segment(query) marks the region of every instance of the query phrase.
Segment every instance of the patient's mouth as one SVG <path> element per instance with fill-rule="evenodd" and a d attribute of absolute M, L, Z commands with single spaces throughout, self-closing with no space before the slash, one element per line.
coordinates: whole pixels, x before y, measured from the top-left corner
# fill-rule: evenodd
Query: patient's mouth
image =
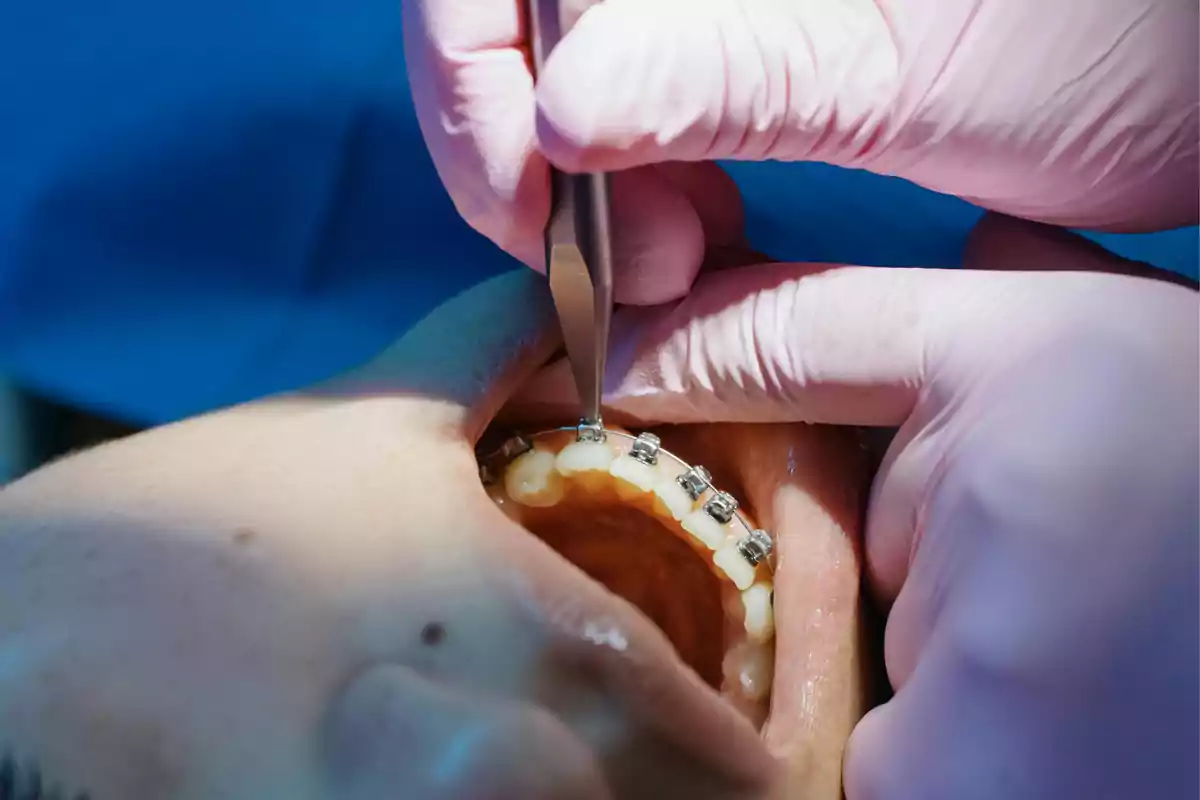
<path fill-rule="evenodd" d="M 770 538 L 732 496 L 718 490 L 704 467 L 688 465 L 661 447 L 653 434 L 634 436 L 613 428 L 605 432 L 567 428 L 511 439 L 483 465 L 489 494 L 508 516 L 617 595 L 638 607 L 666 636 L 684 663 L 758 727 L 766 719 L 773 679 L 774 625 Z"/>

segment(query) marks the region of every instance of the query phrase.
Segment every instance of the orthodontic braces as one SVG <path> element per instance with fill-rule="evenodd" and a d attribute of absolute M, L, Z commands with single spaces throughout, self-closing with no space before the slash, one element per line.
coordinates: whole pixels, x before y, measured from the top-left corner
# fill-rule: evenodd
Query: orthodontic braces
<path fill-rule="evenodd" d="M 574 432 L 576 442 L 606 442 L 610 436 L 630 443 L 627 456 L 649 466 L 657 465 L 661 453 L 669 456 L 685 466 L 685 470 L 675 480 L 692 501 L 697 501 L 709 494 L 702 507 L 709 516 L 722 525 L 736 521 L 745 532 L 735 544 L 739 553 L 752 567 L 765 562 L 769 569 L 774 570 L 774 539 L 766 530 L 753 528 L 740 512 L 737 500 L 731 494 L 719 490 L 713 483 L 710 472 L 701 465 L 689 465 L 684 460 L 661 448 L 661 438 L 651 433 L 632 434 L 605 428 L 601 422 L 583 419 L 576 426 L 566 426 L 544 430 L 527 436 L 517 435 L 507 440 L 496 450 L 480 459 L 479 475 L 485 485 L 495 484 L 504 465 L 533 448 L 533 439 L 568 432 Z"/>

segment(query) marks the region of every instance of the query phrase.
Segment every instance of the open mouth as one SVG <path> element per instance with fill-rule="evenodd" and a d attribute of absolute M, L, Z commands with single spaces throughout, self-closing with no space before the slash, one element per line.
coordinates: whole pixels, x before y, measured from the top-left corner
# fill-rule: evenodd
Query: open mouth
<path fill-rule="evenodd" d="M 704 466 L 689 464 L 661 447 L 659 437 L 649 432 L 635 436 L 620 429 L 580 426 L 509 438 L 495 453 L 483 457 L 481 474 L 493 500 L 512 519 L 615 594 L 634 604 L 663 632 L 681 658 L 705 682 L 758 727 L 766 719 L 773 680 L 774 628 L 771 535 L 755 526 L 753 514 L 731 494 L 720 490 Z"/>

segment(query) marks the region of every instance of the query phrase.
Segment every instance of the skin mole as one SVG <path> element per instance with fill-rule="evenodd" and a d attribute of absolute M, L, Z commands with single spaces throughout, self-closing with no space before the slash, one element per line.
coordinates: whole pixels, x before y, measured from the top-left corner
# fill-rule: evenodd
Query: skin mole
<path fill-rule="evenodd" d="M 234 533 L 232 538 L 234 543 L 240 545 L 248 544 L 256 538 L 257 534 L 253 529 L 246 527 L 239 527 Z"/>
<path fill-rule="evenodd" d="M 431 647 L 435 647 L 442 643 L 446 635 L 446 631 L 444 625 L 438 622 L 430 622 L 423 627 L 420 635 L 422 643 L 426 646 Z"/>

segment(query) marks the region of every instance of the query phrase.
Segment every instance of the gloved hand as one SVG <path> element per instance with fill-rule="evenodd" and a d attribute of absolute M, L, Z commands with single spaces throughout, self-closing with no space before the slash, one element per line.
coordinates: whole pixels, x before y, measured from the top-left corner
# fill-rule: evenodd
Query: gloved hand
<path fill-rule="evenodd" d="M 1135 275 L 1143 270 L 1073 235 L 1002 217 L 988 217 L 973 235 L 964 272 L 772 264 L 702 275 L 690 297 L 673 307 L 624 309 L 616 318 L 608 408 L 642 420 L 801 420 L 900 427 L 873 485 L 866 532 L 866 562 L 871 589 L 891 607 L 886 632 L 886 665 L 897 694 L 859 723 L 849 743 L 845 772 L 848 799 L 982 800 L 1196 796 L 1200 672 L 1197 568 L 1200 470 L 1200 306 L 1193 290 Z M 570 376 L 560 363 L 528 385 L 521 404 L 544 409 L 570 398 Z"/>
<path fill-rule="evenodd" d="M 696 274 L 705 248 L 738 243 L 742 210 L 735 186 L 714 165 L 697 163 L 714 159 L 821 161 L 898 176 L 1008 214 L 1062 225 L 1119 230 L 1150 230 L 1197 223 L 1198 75 L 1197 4 L 1180 0 L 1093 0 L 1086 4 L 1025 0 L 840 0 L 573 0 L 582 17 L 551 55 L 534 91 L 520 0 L 408 0 L 403 4 L 406 54 L 418 118 L 436 165 L 461 214 L 476 229 L 531 266 L 543 267 L 540 238 L 548 210 L 545 155 L 566 170 L 622 170 L 614 184 L 618 302 L 655 303 L 683 296 Z"/>

